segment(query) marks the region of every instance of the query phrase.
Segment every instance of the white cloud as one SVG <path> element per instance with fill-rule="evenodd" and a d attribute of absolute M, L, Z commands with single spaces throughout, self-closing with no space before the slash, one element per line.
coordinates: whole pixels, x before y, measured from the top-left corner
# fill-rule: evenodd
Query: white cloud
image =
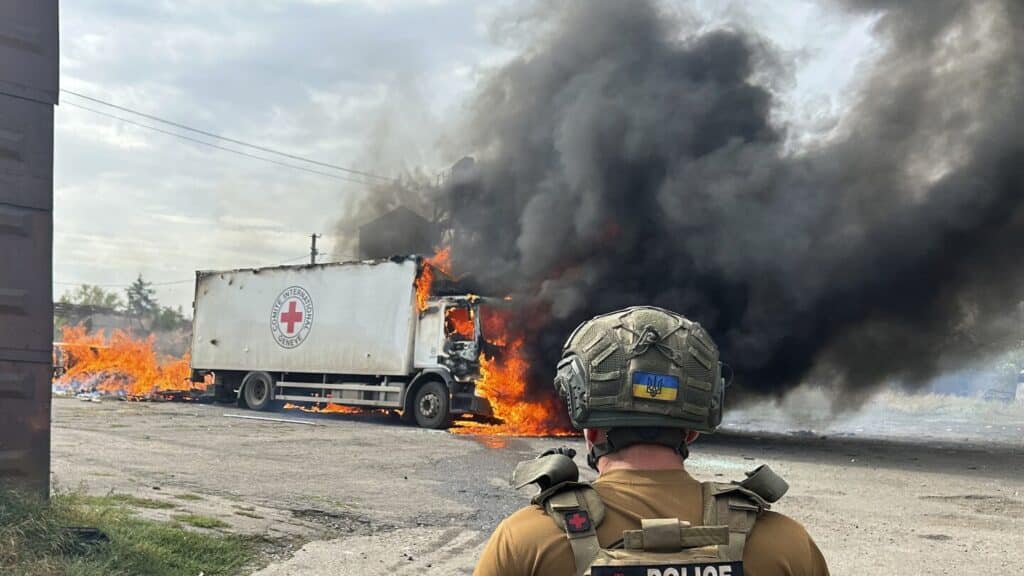
<path fill-rule="evenodd" d="M 438 128 L 407 113 L 415 107 L 402 100 L 415 93 L 424 111 L 448 105 L 439 101 L 459 96 L 432 81 L 453 65 L 470 66 L 489 43 L 478 31 L 471 2 L 356 2 L 326 3 L 235 0 L 220 2 L 187 1 L 140 3 L 115 0 L 84 0 L 62 5 L 62 85 L 66 88 L 218 133 L 327 162 L 394 173 L 426 158 L 415 149 L 425 146 L 420 134 L 403 128 L 416 123 L 420 133 Z M 70 106 L 58 108 L 55 132 L 55 279 L 60 282 L 126 283 L 140 273 L 157 282 L 189 278 L 196 269 L 268 265 L 298 258 L 308 250 L 308 234 L 329 232 L 346 199 L 363 187 L 245 158 L 111 120 Z M 170 305 L 189 305 L 191 291 L 175 286 L 160 289 Z M 381 118 L 391 116 L 398 107 L 405 111 L 389 134 L 381 134 Z M 63 99 L 122 116 L 129 115 L 66 95 Z"/>

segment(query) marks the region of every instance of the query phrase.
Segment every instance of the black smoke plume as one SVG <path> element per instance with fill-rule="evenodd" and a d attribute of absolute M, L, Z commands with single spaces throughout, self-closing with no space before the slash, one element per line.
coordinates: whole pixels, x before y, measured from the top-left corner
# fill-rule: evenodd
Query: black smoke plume
<path fill-rule="evenodd" d="M 514 294 L 539 385 L 547 385 L 564 339 L 586 317 L 629 305 L 652 304 L 676 310 L 702 323 L 719 342 L 742 396 L 779 395 L 804 381 L 825 383 L 849 400 L 887 380 L 916 386 L 944 370 L 1006 348 L 1021 328 L 1019 305 L 1024 297 L 1024 106 L 1024 5 L 1018 1 L 852 0 L 830 5 L 836 9 L 877 16 L 874 32 L 885 52 L 859 78 L 856 95 L 830 138 L 796 150 L 787 145 L 787 127 L 772 119 L 779 98 L 766 78 L 785 73 L 785 64 L 766 42 L 743 30 L 699 30 L 655 1 L 575 0 L 543 3 L 519 21 L 517 31 L 532 37 L 529 47 L 486 79 L 475 97 L 465 143 L 478 162 L 458 173 L 443 192 L 453 224 L 452 255 L 458 272 L 470 274 L 487 294 Z"/>

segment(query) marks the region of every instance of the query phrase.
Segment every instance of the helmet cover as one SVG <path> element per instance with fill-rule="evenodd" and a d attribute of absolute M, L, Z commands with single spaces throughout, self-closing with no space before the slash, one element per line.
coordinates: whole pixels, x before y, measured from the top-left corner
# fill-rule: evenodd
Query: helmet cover
<path fill-rule="evenodd" d="M 554 383 L 556 389 L 567 405 L 573 425 L 577 428 L 670 427 L 705 432 L 712 432 L 721 422 L 725 385 L 721 375 L 718 349 L 708 334 L 699 324 L 671 311 L 651 306 L 637 306 L 595 317 L 583 323 L 571 334 L 563 348 Z"/>

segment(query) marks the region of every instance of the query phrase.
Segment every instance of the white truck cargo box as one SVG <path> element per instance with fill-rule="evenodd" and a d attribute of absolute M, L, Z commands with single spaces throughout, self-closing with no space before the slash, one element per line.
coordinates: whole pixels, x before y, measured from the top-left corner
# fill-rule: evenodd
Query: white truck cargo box
<path fill-rule="evenodd" d="M 416 261 L 407 259 L 400 261 L 378 261 L 197 272 L 193 333 L 192 365 L 214 370 L 249 370 L 256 366 L 262 370 L 286 373 L 339 372 L 378 376 L 405 375 L 411 372 L 417 314 L 415 299 Z"/>

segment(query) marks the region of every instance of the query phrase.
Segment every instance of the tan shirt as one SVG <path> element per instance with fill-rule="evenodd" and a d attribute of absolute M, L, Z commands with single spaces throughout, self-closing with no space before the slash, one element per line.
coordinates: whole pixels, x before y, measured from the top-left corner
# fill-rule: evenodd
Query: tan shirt
<path fill-rule="evenodd" d="M 683 470 L 660 470 L 654 471 L 614 470 L 601 475 L 593 484 L 606 507 L 606 517 L 597 530 L 600 545 L 605 547 L 620 539 L 624 530 L 640 529 L 641 518 L 676 518 L 698 525 L 702 524 L 703 498 L 700 483 Z M 501 523 L 492 535 L 474 572 L 475 576 L 571 576 L 575 574 L 574 558 L 564 532 L 537 506 L 529 506 L 518 511 Z M 745 576 L 828 576 L 829 572 L 823 556 L 811 538 L 798 522 L 778 513 L 765 512 L 758 518 L 748 538 L 743 557 Z"/>

